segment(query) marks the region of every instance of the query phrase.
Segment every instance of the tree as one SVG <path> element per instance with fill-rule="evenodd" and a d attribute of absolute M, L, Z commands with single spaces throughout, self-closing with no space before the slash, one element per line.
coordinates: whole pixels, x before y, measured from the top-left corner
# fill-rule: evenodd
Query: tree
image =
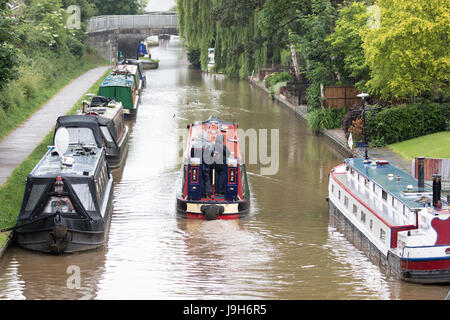
<path fill-rule="evenodd" d="M 149 0 L 129 0 L 125 1 L 109 0 L 94 0 L 93 2 L 98 10 L 97 15 L 129 15 L 143 13 Z"/>
<path fill-rule="evenodd" d="M 332 62 L 336 70 L 340 74 L 341 82 L 350 82 L 361 90 L 366 90 L 365 85 L 369 78 L 369 67 L 367 66 L 362 46 L 364 33 L 368 31 L 367 25 L 369 18 L 369 12 L 364 2 L 354 1 L 346 1 L 340 9 L 334 32 L 330 34 L 326 40 L 331 46 Z"/>
<path fill-rule="evenodd" d="M 370 79 L 367 84 L 371 93 L 379 95 L 383 98 L 392 99 L 405 99 L 409 98 L 414 101 L 417 96 L 432 92 L 437 99 L 438 89 L 447 87 L 450 79 L 450 59 L 449 50 L 450 46 L 448 34 L 450 25 L 450 2 L 438 0 L 417 1 L 413 0 L 378 0 L 376 4 L 380 11 L 381 21 L 379 25 L 369 30 L 363 38 L 363 45 L 366 61 L 370 69 Z"/>
<path fill-rule="evenodd" d="M 10 80 L 17 78 L 18 74 L 17 68 L 19 63 L 17 56 L 17 50 L 14 46 L 14 42 L 16 41 L 16 36 L 11 27 L 16 24 L 14 18 L 8 18 L 8 10 L 6 6 L 8 0 L 0 0 L 0 91 L 5 87 Z"/>

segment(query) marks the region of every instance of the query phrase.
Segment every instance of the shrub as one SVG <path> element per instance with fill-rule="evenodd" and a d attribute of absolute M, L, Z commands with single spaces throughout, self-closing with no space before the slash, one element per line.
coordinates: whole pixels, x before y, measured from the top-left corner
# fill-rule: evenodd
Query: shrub
<path fill-rule="evenodd" d="M 199 68 L 201 64 L 200 57 L 201 53 L 199 48 L 195 48 L 189 47 L 191 48 L 188 48 L 187 56 L 189 61 L 193 67 Z"/>
<path fill-rule="evenodd" d="M 441 104 L 437 103 L 424 102 L 424 103 L 411 104 L 398 107 L 392 107 L 386 108 L 378 112 L 367 112 L 366 116 L 367 124 L 367 130 L 368 140 L 373 141 L 383 141 L 387 144 L 395 143 L 428 134 L 446 130 L 449 119 L 450 103 Z"/>
<path fill-rule="evenodd" d="M 266 88 L 272 87 L 276 84 L 280 82 L 287 82 L 292 80 L 292 75 L 288 72 L 274 72 L 276 73 L 272 73 L 266 76 L 264 80 Z"/>
<path fill-rule="evenodd" d="M 84 47 L 82 42 L 75 37 L 71 36 L 68 39 L 67 43 L 66 41 L 67 47 L 68 47 L 71 54 L 76 57 L 81 58 L 83 55 L 84 51 Z"/>
<path fill-rule="evenodd" d="M 319 131 L 323 129 L 332 129 L 341 127 L 342 119 L 346 113 L 345 109 L 320 108 L 319 109 L 311 110 L 307 115 L 307 122 L 309 127 L 314 131 Z"/>

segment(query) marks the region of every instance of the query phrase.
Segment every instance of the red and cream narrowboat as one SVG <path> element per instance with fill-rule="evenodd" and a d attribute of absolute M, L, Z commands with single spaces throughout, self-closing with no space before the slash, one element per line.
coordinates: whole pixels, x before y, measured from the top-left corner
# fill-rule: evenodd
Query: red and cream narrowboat
<path fill-rule="evenodd" d="M 450 217 L 448 201 L 441 197 L 441 184 L 439 175 L 433 175 L 433 187 L 424 184 L 423 158 L 419 158 L 419 176 L 418 180 L 384 160 L 367 160 L 351 157 L 332 170 L 329 176 L 329 203 L 331 224 L 351 236 L 347 238 L 368 254 L 372 261 L 376 261 L 390 272 L 405 281 L 420 283 L 450 283 Z"/>
<path fill-rule="evenodd" d="M 250 194 L 245 167 L 240 149 L 237 124 L 223 121 L 218 118 L 210 117 L 207 121 L 194 123 L 189 125 L 189 136 L 181 170 L 180 185 L 177 196 L 177 213 L 186 218 L 214 220 L 219 219 L 237 219 L 249 214 Z"/>

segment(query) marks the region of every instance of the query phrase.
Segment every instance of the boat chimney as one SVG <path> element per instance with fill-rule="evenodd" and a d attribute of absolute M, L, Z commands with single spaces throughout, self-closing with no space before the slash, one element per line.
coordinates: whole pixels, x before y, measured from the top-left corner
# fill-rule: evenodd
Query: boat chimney
<path fill-rule="evenodd" d="M 440 201 L 441 193 L 441 175 L 437 174 L 433 174 L 433 184 L 432 189 L 433 187 L 433 206 L 439 208 L 441 205 Z"/>
<path fill-rule="evenodd" d="M 85 101 L 83 101 L 82 104 L 82 113 L 86 113 L 89 105 L 89 103 Z"/>
<path fill-rule="evenodd" d="M 418 190 L 419 192 L 423 192 L 424 190 L 424 156 L 416 158 L 418 159 Z"/>

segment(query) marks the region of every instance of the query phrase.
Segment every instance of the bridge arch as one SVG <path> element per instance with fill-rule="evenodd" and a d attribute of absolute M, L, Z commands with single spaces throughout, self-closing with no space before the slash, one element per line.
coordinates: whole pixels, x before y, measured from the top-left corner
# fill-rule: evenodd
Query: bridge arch
<path fill-rule="evenodd" d="M 178 35 L 178 20 L 175 12 L 156 12 L 142 15 L 128 15 L 100 16 L 91 18 L 89 22 L 87 33 L 89 45 L 96 50 L 99 55 L 112 62 L 116 61 L 118 51 L 122 51 L 124 57 L 131 58 L 136 57 L 137 53 L 137 49 L 140 41 L 151 35 L 169 34 Z"/>

